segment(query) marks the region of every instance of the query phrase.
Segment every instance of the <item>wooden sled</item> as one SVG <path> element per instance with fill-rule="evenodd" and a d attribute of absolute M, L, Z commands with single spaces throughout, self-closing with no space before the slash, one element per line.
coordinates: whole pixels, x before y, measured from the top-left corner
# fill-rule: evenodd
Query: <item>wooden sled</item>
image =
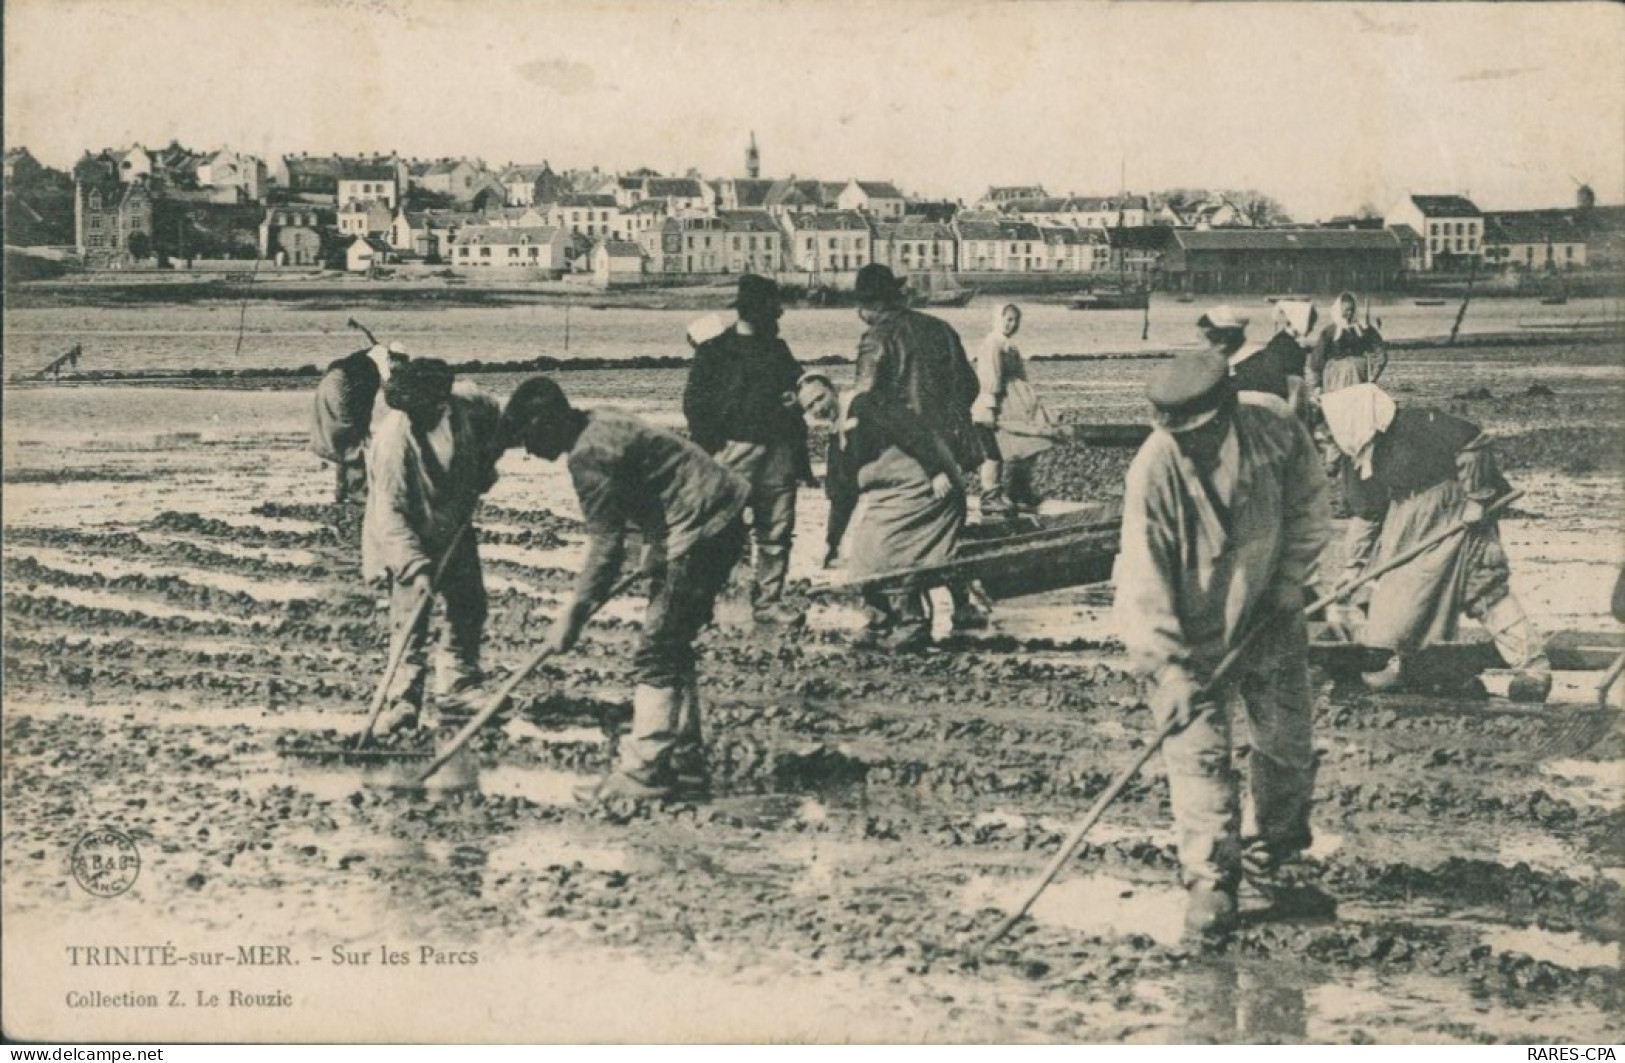
<path fill-rule="evenodd" d="M 1066 514 L 1020 517 L 1000 522 L 966 526 L 957 555 L 946 562 L 883 573 L 864 579 L 816 588 L 814 592 L 895 590 L 911 586 L 927 588 L 978 581 L 991 599 L 1000 600 L 1110 580 L 1120 541 L 1121 510 L 1117 506 L 1093 505 Z"/>

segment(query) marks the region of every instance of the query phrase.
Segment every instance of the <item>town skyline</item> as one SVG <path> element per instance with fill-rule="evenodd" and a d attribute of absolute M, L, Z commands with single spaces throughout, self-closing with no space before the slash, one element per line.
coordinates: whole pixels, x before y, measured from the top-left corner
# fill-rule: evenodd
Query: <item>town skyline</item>
<path fill-rule="evenodd" d="M 971 200 L 991 185 L 1040 183 L 1056 194 L 1100 195 L 1194 186 L 1256 189 L 1278 199 L 1295 219 L 1322 219 L 1370 205 L 1381 211 L 1409 192 L 1459 192 L 1509 208 L 1569 203 L 1578 183 L 1590 184 L 1604 203 L 1625 199 L 1625 90 L 1617 76 L 1625 16 L 1616 5 L 1566 4 L 1561 12 L 1469 4 L 1400 11 L 1386 5 L 1214 5 L 1204 8 L 910 1 L 870 13 L 847 3 L 690 5 L 676 10 L 634 2 L 586 9 L 537 9 L 500 2 L 468 18 L 439 0 L 344 5 L 299 0 L 273 14 L 248 5 L 203 6 L 192 0 L 18 0 L 6 6 L 6 140 L 63 169 L 101 144 L 226 146 L 260 156 L 381 152 L 623 171 L 644 165 L 665 173 L 743 176 L 746 140 L 754 130 L 765 175 L 893 181 L 919 197 Z M 140 58 L 162 36 L 171 62 L 160 72 Z M 300 51 L 296 41 L 318 29 L 325 44 Z M 211 48 L 179 50 L 188 33 Z"/>

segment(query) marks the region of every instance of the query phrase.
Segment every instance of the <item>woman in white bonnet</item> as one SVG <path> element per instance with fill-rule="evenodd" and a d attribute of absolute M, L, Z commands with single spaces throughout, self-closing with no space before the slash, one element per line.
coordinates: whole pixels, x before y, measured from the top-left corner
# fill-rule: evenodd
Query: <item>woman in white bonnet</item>
<path fill-rule="evenodd" d="M 1344 292 L 1338 296 L 1331 317 L 1308 360 L 1307 382 L 1312 394 L 1323 394 L 1356 384 L 1379 381 L 1387 364 L 1385 344 L 1379 330 L 1369 325 L 1362 325 L 1358 319 L 1358 301 L 1352 293 Z"/>

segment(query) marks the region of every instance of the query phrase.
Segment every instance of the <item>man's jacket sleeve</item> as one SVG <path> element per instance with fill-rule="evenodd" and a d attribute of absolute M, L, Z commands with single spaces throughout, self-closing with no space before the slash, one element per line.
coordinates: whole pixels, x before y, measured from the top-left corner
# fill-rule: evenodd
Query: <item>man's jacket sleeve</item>
<path fill-rule="evenodd" d="M 690 435 L 694 442 L 709 453 L 714 453 L 726 443 L 727 403 L 733 391 L 725 380 L 717 343 L 713 340 L 702 345 L 697 349 L 686 383 L 683 401 L 683 409 Z"/>
<path fill-rule="evenodd" d="M 626 508 L 621 494 L 627 488 L 625 472 L 594 460 L 598 455 L 573 462 L 571 466 L 572 478 L 588 534 L 588 553 L 573 590 L 577 601 L 598 604 L 607 597 L 620 571 L 625 555 Z"/>
<path fill-rule="evenodd" d="M 383 568 L 397 581 L 408 581 L 431 563 L 418 532 L 413 526 L 414 492 L 406 474 L 408 455 L 405 424 L 403 419 L 399 424 L 388 424 L 374 441 L 369 471 L 370 483 L 368 501 L 370 513 L 369 532 L 376 555 Z"/>
<path fill-rule="evenodd" d="M 1181 565 L 1177 502 L 1166 476 L 1157 477 L 1157 464 L 1144 449 L 1130 467 L 1125 488 L 1120 550 L 1114 575 L 1116 590 L 1114 620 L 1127 651 L 1130 666 L 1141 674 L 1155 677 L 1172 665 L 1186 665 L 1190 656 L 1178 610 L 1178 573 Z"/>

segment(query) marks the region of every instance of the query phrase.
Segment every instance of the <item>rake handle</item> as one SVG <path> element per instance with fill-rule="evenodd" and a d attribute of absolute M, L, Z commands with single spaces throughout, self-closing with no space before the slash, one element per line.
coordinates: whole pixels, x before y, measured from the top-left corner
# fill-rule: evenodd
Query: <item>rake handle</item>
<path fill-rule="evenodd" d="M 387 701 L 388 692 L 405 654 L 412 630 L 419 622 L 432 601 L 434 590 L 441 582 L 447 563 L 471 525 L 471 518 L 458 527 L 446 549 L 437 560 L 428 585 L 414 607 L 411 616 L 402 628 L 396 633 L 384 675 L 375 692 L 366 726 L 359 737 L 358 745 L 364 744 L 371 739 L 377 722 Z"/>
<path fill-rule="evenodd" d="M 448 744 L 415 779 L 415 785 L 421 786 L 449 762 L 467 743 L 480 730 L 497 714 L 522 682 L 554 654 L 550 647 L 544 647 L 521 665 L 520 669 L 507 679 L 488 703 L 457 732 Z M 599 607 L 623 593 L 645 573 L 639 570 L 626 577 L 613 587 Z"/>
<path fill-rule="evenodd" d="M 1609 667 L 1598 686 L 1597 691 L 1597 703 L 1599 708 L 1606 708 L 1608 695 L 1613 685 L 1625 671 L 1625 652 L 1622 652 Z"/>
<path fill-rule="evenodd" d="M 347 325 L 352 328 L 359 330 L 364 334 L 371 345 L 376 346 L 377 342 L 371 330 L 352 317 L 347 320 Z"/>

